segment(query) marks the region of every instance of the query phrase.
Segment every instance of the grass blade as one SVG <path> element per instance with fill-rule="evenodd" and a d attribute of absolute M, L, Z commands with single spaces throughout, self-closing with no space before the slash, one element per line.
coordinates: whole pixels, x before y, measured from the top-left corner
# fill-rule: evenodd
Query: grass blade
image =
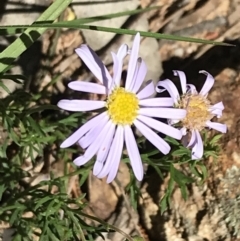
<path fill-rule="evenodd" d="M 101 15 L 85 18 L 72 20 L 70 21 L 61 21 L 57 22 L 58 25 L 65 24 L 72 24 L 76 25 L 89 23 L 97 21 L 99 21 L 116 18 L 124 16 L 131 16 L 137 14 L 146 12 L 155 9 L 160 8 L 155 6 L 153 7 L 149 7 L 144 9 L 140 9 L 132 10 L 121 12 L 110 14 L 105 15 Z M 47 24 L 53 24 L 53 21 L 37 21 L 30 25 L 12 25 L 0 26 L 0 35 L 10 35 L 14 34 L 21 33 L 28 28 L 34 28 L 36 24 L 39 27 L 45 27 L 50 25 Z"/>
<path fill-rule="evenodd" d="M 51 29 L 65 28 L 76 29 L 85 29 L 97 31 L 109 32 L 119 34 L 135 35 L 138 31 L 141 35 L 141 36 L 154 38 L 159 39 L 171 40 L 176 41 L 192 42 L 202 44 L 207 44 L 225 46 L 235 46 L 235 45 L 227 43 L 208 40 L 201 39 L 197 38 L 188 37 L 171 35 L 169 34 L 165 34 L 149 32 L 134 30 L 118 28 L 112 28 L 93 25 L 78 24 L 82 21 L 80 20 L 74 20 L 72 21 L 64 21 L 56 23 L 38 23 L 28 27 L 31 28 L 41 28 L 43 27 Z M 9 26 L 9 28 L 12 27 L 17 29 L 20 30 L 21 25 L 16 26 Z M 0 27 L 0 30 L 4 28 Z"/>
<path fill-rule="evenodd" d="M 178 36 L 167 34 L 156 33 L 150 32 L 141 31 L 126 29 L 121 29 L 105 27 L 100 26 L 88 25 L 79 25 L 78 28 L 82 29 L 86 29 L 98 31 L 109 32 L 113 32 L 118 34 L 122 34 L 135 35 L 138 31 L 141 35 L 141 36 L 154 38 L 159 39 L 171 40 L 178 41 L 192 42 L 196 43 L 207 44 L 217 45 L 230 46 L 236 46 L 231 44 L 220 42 L 214 41 L 201 39 L 195 38 L 190 37 Z M 68 26 L 70 28 L 75 26 Z"/>

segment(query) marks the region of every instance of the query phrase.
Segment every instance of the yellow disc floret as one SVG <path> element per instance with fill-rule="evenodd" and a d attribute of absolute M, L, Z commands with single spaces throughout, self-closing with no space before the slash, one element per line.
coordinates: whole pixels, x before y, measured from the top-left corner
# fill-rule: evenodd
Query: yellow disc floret
<path fill-rule="evenodd" d="M 108 110 L 108 113 L 110 117 L 115 124 L 126 125 L 131 125 L 135 119 L 137 115 L 137 112 L 139 108 L 139 102 L 138 98 L 134 93 L 126 91 L 123 87 L 119 87 L 115 89 L 114 89 L 112 93 L 109 96 L 106 102 L 106 106 Z"/>
<path fill-rule="evenodd" d="M 192 95 L 184 95 L 181 99 L 179 103 L 179 107 L 187 110 L 187 112 L 186 116 L 182 121 L 183 126 L 191 130 L 197 130 L 201 131 L 205 126 L 206 121 L 210 120 L 215 116 L 211 114 L 209 110 L 210 106 L 210 102 L 203 96 L 198 94 L 194 94 Z"/>

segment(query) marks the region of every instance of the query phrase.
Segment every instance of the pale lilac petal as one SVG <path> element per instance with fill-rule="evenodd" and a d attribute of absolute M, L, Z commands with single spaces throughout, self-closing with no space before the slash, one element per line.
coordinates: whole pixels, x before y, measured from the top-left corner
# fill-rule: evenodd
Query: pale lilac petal
<path fill-rule="evenodd" d="M 123 148 L 123 141 L 124 143 L 123 136 L 123 127 L 120 125 L 119 124 L 116 130 L 115 135 L 113 139 L 112 144 L 110 148 L 109 155 L 108 153 L 107 159 L 102 170 L 97 176 L 98 178 L 102 178 L 108 175 L 111 170 L 112 166 L 114 166 L 116 161 L 117 157 L 120 156 L 119 158 L 120 160 L 122 150 Z"/>
<path fill-rule="evenodd" d="M 196 132 L 195 131 L 191 131 L 191 137 L 189 142 L 187 146 L 188 147 L 193 147 L 195 144 L 197 140 Z"/>
<path fill-rule="evenodd" d="M 116 176 L 117 174 L 118 168 L 119 170 L 119 166 L 121 159 L 121 155 L 120 158 L 116 159 L 114 164 L 111 168 L 107 178 L 107 182 L 108 184 L 112 182 Z"/>
<path fill-rule="evenodd" d="M 216 108 L 217 109 L 224 110 L 224 107 L 223 102 L 219 102 L 217 103 L 212 106 L 211 105 L 211 109 L 215 109 Z"/>
<path fill-rule="evenodd" d="M 57 105 L 60 108 L 69 111 L 89 111 L 99 109 L 105 107 L 106 103 L 105 101 L 101 101 L 87 100 L 60 100 Z"/>
<path fill-rule="evenodd" d="M 163 91 L 162 88 L 163 88 L 167 90 L 169 94 L 173 99 L 174 103 L 177 104 L 179 100 L 180 96 L 179 97 L 179 93 L 176 87 L 173 83 L 173 82 L 168 79 L 162 81 L 159 81 L 157 84 L 156 90 L 158 93 L 162 93 Z M 161 88 L 157 88 L 159 87 L 163 87 Z"/>
<path fill-rule="evenodd" d="M 127 75 L 126 82 L 125 86 L 126 90 L 129 90 L 129 88 L 133 79 L 133 78 L 137 63 L 139 49 L 140 43 L 140 35 L 141 34 L 137 33 L 134 39 L 130 55 L 130 58 L 128 66 L 128 71 Z"/>
<path fill-rule="evenodd" d="M 93 170 L 93 175 L 98 175 L 101 171 L 103 167 L 104 162 L 105 162 L 110 149 L 114 133 L 115 133 L 115 129 L 116 125 L 112 123 L 110 127 L 108 132 L 107 133 L 106 137 L 103 141 L 98 151 L 96 161 Z"/>
<path fill-rule="evenodd" d="M 109 121 L 102 130 L 99 135 L 94 141 L 87 149 L 83 155 L 77 158 L 73 161 L 76 166 L 80 166 L 85 164 L 86 163 L 96 154 L 100 147 L 100 146 L 107 134 L 111 124 L 111 122 Z"/>
<path fill-rule="evenodd" d="M 84 149 L 85 149 L 90 145 L 92 144 L 94 140 L 98 137 L 101 132 L 102 128 L 106 125 L 109 120 L 109 116 L 107 115 L 100 121 L 102 122 L 97 123 L 89 132 L 78 141 L 78 144 Z"/>
<path fill-rule="evenodd" d="M 125 126 L 124 129 L 125 137 L 124 137 L 128 154 L 133 171 L 137 179 L 140 181 L 143 179 L 143 166 L 140 155 L 138 147 L 132 131 L 130 127 L 131 126 Z"/>
<path fill-rule="evenodd" d="M 88 157 L 89 156 L 93 157 L 98 150 L 100 146 L 105 138 L 108 132 L 110 127 L 111 127 L 112 123 L 111 121 L 108 121 L 106 125 L 102 129 L 98 137 L 98 138 L 95 139 L 92 143 L 87 149 L 84 154 L 84 156 Z"/>
<path fill-rule="evenodd" d="M 179 120 L 185 118 L 186 114 L 186 110 L 181 109 L 169 108 L 141 108 L 138 110 L 138 114 L 152 117 L 156 117 L 170 119 L 177 119 Z"/>
<path fill-rule="evenodd" d="M 210 113 L 216 116 L 218 117 L 216 118 L 220 118 L 222 115 L 222 110 L 218 109 L 215 109 L 211 110 L 210 108 Z"/>
<path fill-rule="evenodd" d="M 95 161 L 95 163 L 93 167 L 93 175 L 95 176 L 99 173 L 100 173 L 103 168 L 104 164 L 104 162 L 99 161 Z"/>
<path fill-rule="evenodd" d="M 222 111 L 224 110 L 224 106 L 222 102 L 218 102 L 218 103 L 210 107 L 210 112 L 215 115 L 219 118 L 222 116 Z"/>
<path fill-rule="evenodd" d="M 98 178 L 102 178 L 108 175 L 107 182 L 108 183 L 110 183 L 115 177 L 116 176 L 119 165 L 121 158 L 123 146 L 124 138 L 123 140 L 124 132 L 123 126 L 119 125 L 118 126 L 115 133 L 115 134 L 106 162 L 102 170 L 97 176 Z"/>
<path fill-rule="evenodd" d="M 85 157 L 83 154 L 82 156 L 80 156 L 75 159 L 74 159 L 73 163 L 77 166 L 81 166 L 87 163 L 91 158 L 92 157 L 87 156 L 89 157 Z M 94 152 L 93 156 L 95 154 Z"/>
<path fill-rule="evenodd" d="M 114 156 L 109 155 L 109 158 L 113 159 L 113 160 L 109 174 L 110 175 L 111 171 L 113 176 L 114 176 L 112 180 L 113 180 L 116 175 L 119 165 L 121 159 L 124 142 L 124 129 L 122 125 L 118 125 L 115 134 L 114 139 L 116 139 L 115 143 L 110 147 L 113 149 L 115 149 L 115 151 L 113 151 Z M 108 177 L 108 180 L 112 178 Z M 112 181 L 107 181 L 108 183 Z"/>
<path fill-rule="evenodd" d="M 94 117 L 90 120 L 88 121 L 83 125 L 76 131 L 63 142 L 60 146 L 61 148 L 65 148 L 70 146 L 77 142 L 78 140 L 90 130 L 100 123 L 105 117 L 106 115 L 107 117 L 107 112 L 106 112 L 101 113 L 101 114 Z"/>
<path fill-rule="evenodd" d="M 184 127 L 183 126 L 180 130 L 183 136 L 185 136 L 187 133 L 187 129 Z"/>
<path fill-rule="evenodd" d="M 112 53 L 113 61 L 113 71 L 114 73 L 113 80 L 112 84 L 111 89 L 113 89 L 117 86 L 120 86 L 121 79 L 122 73 L 123 61 L 126 56 L 127 56 L 128 52 L 128 47 L 125 43 L 124 45 L 121 45 L 117 53 L 118 54 Z"/>
<path fill-rule="evenodd" d="M 82 44 L 80 48 L 75 49 L 75 51 L 87 66 L 90 70 L 101 83 L 106 87 L 110 88 L 110 87 L 112 84 L 112 78 L 109 73 L 107 69 L 100 59 L 97 55 L 91 48 L 84 44 Z"/>
<path fill-rule="evenodd" d="M 138 58 L 138 62 L 135 71 L 132 83 L 130 87 L 130 91 L 134 92 L 132 93 L 137 93 L 142 85 L 147 73 L 147 67 L 145 61 L 141 59 L 143 58 Z"/>
<path fill-rule="evenodd" d="M 206 124 L 208 127 L 216 130 L 222 133 L 226 133 L 227 131 L 227 126 L 224 124 L 219 123 L 215 122 L 207 121 Z"/>
<path fill-rule="evenodd" d="M 134 124 L 137 128 L 151 143 L 165 155 L 169 153 L 170 149 L 170 148 L 169 144 L 160 137 L 157 134 L 144 124 L 136 119 L 135 118 Z"/>
<path fill-rule="evenodd" d="M 113 73 L 114 71 L 113 80 L 113 86 L 111 87 L 112 89 L 116 87 L 116 86 L 120 86 L 121 77 L 122 71 L 122 62 L 120 62 L 116 54 L 112 52 L 111 55 L 112 53 L 113 63 Z"/>
<path fill-rule="evenodd" d="M 187 89 L 186 93 L 191 94 L 197 94 L 198 93 L 195 86 L 191 84 L 187 84 L 186 87 L 187 85 Z"/>
<path fill-rule="evenodd" d="M 169 125 L 173 125 L 178 123 L 179 121 L 180 123 L 180 120 L 172 119 L 168 119 L 167 121 Z"/>
<path fill-rule="evenodd" d="M 153 94 L 155 93 L 155 89 L 154 86 L 153 81 L 149 81 L 145 87 L 140 91 L 139 92 L 137 95 L 139 99 L 139 100 L 147 98 Z"/>
<path fill-rule="evenodd" d="M 203 154 L 203 144 L 201 136 L 199 132 L 200 131 L 195 130 L 197 131 L 192 131 L 195 132 L 196 138 L 196 142 L 192 149 L 192 159 L 194 160 L 202 158 Z"/>
<path fill-rule="evenodd" d="M 206 75 L 207 77 L 203 86 L 200 92 L 200 94 L 204 96 L 208 94 L 208 93 L 212 87 L 215 81 L 212 75 L 207 72 L 203 70 L 198 72 L 201 73 L 202 73 Z"/>
<path fill-rule="evenodd" d="M 68 84 L 68 87 L 74 90 L 79 91 L 91 93 L 102 94 L 106 94 L 106 88 L 102 85 L 100 85 L 96 83 L 87 82 L 83 81 L 73 81 Z"/>
<path fill-rule="evenodd" d="M 129 87 L 128 91 L 131 91 L 132 93 L 133 85 L 134 87 L 136 80 L 137 82 L 137 77 L 139 69 L 140 62 L 143 60 L 139 57 L 137 60 L 137 62 L 133 77 Z"/>
<path fill-rule="evenodd" d="M 179 140 L 182 138 L 182 134 L 181 131 L 173 127 L 162 122 L 156 120 L 152 118 L 140 115 L 136 118 L 145 124 L 146 125 L 164 134 Z"/>
<path fill-rule="evenodd" d="M 128 52 L 128 46 L 126 44 L 122 44 L 124 45 L 121 45 L 117 53 L 117 57 L 118 57 L 120 61 L 124 61 L 122 60 L 127 56 Z"/>
<path fill-rule="evenodd" d="M 122 149 L 124 148 L 120 147 L 122 148 L 121 150 L 121 154 L 119 151 L 119 156 L 116 156 L 115 159 L 114 166 L 113 164 L 108 175 L 107 179 L 107 183 L 111 183 L 113 181 L 117 174 L 119 167 L 121 159 L 122 153 Z"/>
<path fill-rule="evenodd" d="M 164 98 L 159 97 L 161 98 L 153 98 L 143 99 L 139 101 L 139 105 L 141 106 L 152 107 L 172 107 L 173 105 L 173 99 L 171 98 L 165 97 L 167 98 L 162 97 Z"/>
<path fill-rule="evenodd" d="M 186 76 L 184 72 L 183 71 L 179 71 L 175 70 L 173 72 L 175 76 L 179 76 L 182 90 L 183 95 L 184 94 L 186 93 L 186 89 L 187 85 Z"/>

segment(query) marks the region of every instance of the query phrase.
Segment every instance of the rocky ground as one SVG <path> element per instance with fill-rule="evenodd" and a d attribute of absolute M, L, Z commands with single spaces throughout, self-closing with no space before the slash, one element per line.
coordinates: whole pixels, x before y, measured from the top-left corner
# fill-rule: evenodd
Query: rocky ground
<path fill-rule="evenodd" d="M 198 70 L 205 70 L 211 73 L 216 79 L 216 83 L 210 95 L 210 99 L 214 103 L 222 100 L 225 106 L 225 110 L 220 122 L 228 124 L 228 132 L 221 140 L 221 155 L 215 164 L 212 159 L 206 160 L 209 172 L 209 176 L 205 183 L 199 186 L 195 185 L 189 186 L 189 199 L 184 201 L 178 188 L 174 192 L 170 209 L 161 215 L 158 206 L 160 200 L 164 192 L 168 178 L 161 180 L 153 173 L 147 176 L 141 184 L 142 198 L 140 198 L 138 212 L 133 211 L 123 191 L 129 180 L 126 166 L 122 164 L 116 181 L 109 186 L 103 181 L 90 176 L 85 188 L 88 192 L 87 198 L 90 205 L 88 212 L 106 220 L 128 233 L 142 235 L 146 240 L 157 241 L 240 241 L 240 152 L 239 147 L 240 129 L 240 41 L 240 0 L 129 0 L 126 5 L 123 1 L 76 1 L 66 11 L 63 18 L 69 19 L 92 16 L 120 11 L 131 10 L 140 7 L 159 6 L 159 9 L 135 16 L 103 21 L 95 24 L 111 27 L 120 27 L 194 37 L 227 42 L 236 45 L 236 47 L 225 47 L 143 38 L 141 44 L 141 50 L 140 55 L 146 60 L 149 71 L 147 75 L 157 81 L 161 78 L 169 77 L 173 69 L 184 70 L 191 83 L 201 87 L 202 83 L 198 78 Z M 51 91 L 66 95 L 66 84 L 71 79 L 94 79 L 74 52 L 75 48 L 86 42 L 97 52 L 105 63 L 111 68 L 111 61 L 110 51 L 115 51 L 121 43 L 131 43 L 133 36 L 117 36 L 113 34 L 100 32 L 72 30 L 52 31 L 47 32 L 19 59 L 18 64 L 13 70 L 14 73 L 21 73 L 27 76 L 29 80 L 27 87 L 34 83 L 41 90 L 57 74 L 61 73 L 60 79 Z M 28 0 L 3 1 L 3 4 L 0 8 L 0 24 L 31 24 L 51 1 Z M 76 196 L 81 194 L 81 190 L 77 185 L 77 176 L 69 181 L 69 188 Z M 30 181 L 37 182 L 45 178 L 41 172 L 43 165 L 34 168 L 39 174 Z M 0 43 L 0 50 L 4 49 L 13 39 L 1 36 Z M 108 234 L 105 240 L 118 241 L 123 240 L 120 234 Z M 62 163 L 54 163 L 51 168 L 58 173 L 62 173 Z M 10 83 L 9 87 L 12 91 L 20 86 Z M 1 97 L 6 96 L 6 92 L 1 91 Z M 13 21 L 18 13 L 17 23 Z"/>

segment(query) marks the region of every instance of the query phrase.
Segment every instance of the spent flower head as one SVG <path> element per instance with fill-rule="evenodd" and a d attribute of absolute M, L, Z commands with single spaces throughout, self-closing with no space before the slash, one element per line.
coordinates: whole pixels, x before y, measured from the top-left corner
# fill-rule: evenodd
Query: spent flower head
<path fill-rule="evenodd" d="M 170 145 L 152 130 L 153 129 L 177 139 L 181 139 L 182 135 L 181 131 L 171 126 L 156 120 L 151 117 L 156 117 L 170 119 L 180 119 L 185 117 L 187 111 L 168 107 L 173 107 L 173 102 L 172 98 L 150 98 L 155 92 L 153 81 L 149 81 L 145 87 L 141 88 L 147 72 L 147 68 L 145 63 L 138 55 L 140 43 L 140 34 L 138 33 L 134 39 L 132 48 L 130 51 L 127 45 L 122 45 L 116 54 L 112 52 L 113 64 L 113 78 L 109 73 L 105 66 L 93 50 L 86 45 L 82 45 L 75 51 L 101 83 L 101 84 L 78 81 L 70 82 L 68 86 L 74 90 L 107 95 L 106 101 L 86 100 L 63 100 L 59 101 L 58 106 L 64 110 L 73 111 L 89 111 L 103 108 L 107 109 L 102 113 L 94 117 L 82 126 L 62 143 L 61 148 L 69 147 L 77 142 L 82 148 L 86 150 L 84 154 L 74 160 L 75 165 L 80 166 L 86 164 L 96 153 L 96 160 L 93 170 L 93 174 L 99 178 L 108 177 L 106 182 L 111 182 L 116 176 L 121 158 L 124 142 L 125 142 L 130 161 L 134 174 L 138 180 L 142 180 L 143 176 L 143 166 L 138 148 L 131 126 L 133 125 L 156 147 L 164 154 L 170 153 Z M 120 86 L 123 62 L 124 58 L 130 54 L 127 77 L 124 88 Z"/>
<path fill-rule="evenodd" d="M 223 133 L 226 133 L 227 129 L 226 125 L 219 123 L 210 121 L 214 117 L 221 118 L 224 107 L 222 102 L 212 105 L 211 104 L 207 97 L 209 92 L 213 85 L 215 80 L 212 75 L 205 71 L 200 71 L 199 73 L 205 74 L 207 77 L 205 82 L 200 92 L 197 91 L 195 86 L 191 84 L 187 84 L 185 73 L 181 71 L 173 71 L 175 76 L 179 76 L 182 90 L 182 95 L 180 95 L 176 87 L 173 82 L 168 79 L 158 82 L 156 89 L 157 92 L 161 92 L 167 90 L 172 98 L 173 98 L 174 104 L 176 108 L 186 109 L 187 113 L 185 117 L 180 121 L 181 129 L 183 136 L 183 141 L 188 147 L 192 148 L 192 159 L 198 159 L 202 158 L 203 154 L 203 142 L 200 133 L 206 127 L 214 129 Z M 187 144 L 188 132 L 191 132 L 191 137 L 189 143 Z M 179 122 L 179 120 L 170 120 L 171 125 Z"/>

